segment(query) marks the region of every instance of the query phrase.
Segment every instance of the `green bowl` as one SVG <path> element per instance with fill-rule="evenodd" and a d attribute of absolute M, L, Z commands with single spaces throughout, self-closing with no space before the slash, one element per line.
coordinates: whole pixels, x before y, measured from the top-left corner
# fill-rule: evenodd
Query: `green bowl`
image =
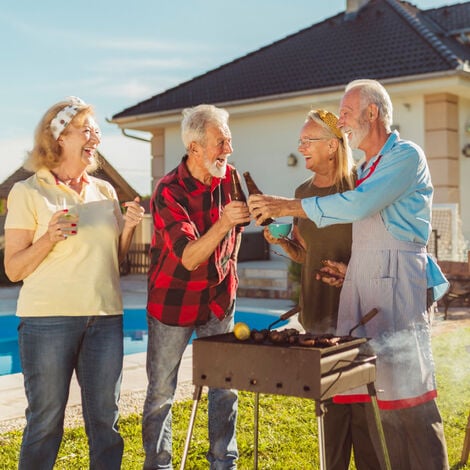
<path fill-rule="evenodd" d="M 269 225 L 269 230 L 271 234 L 274 238 L 279 238 L 286 237 L 290 234 L 292 227 L 292 223 L 276 223 L 274 222 Z"/>

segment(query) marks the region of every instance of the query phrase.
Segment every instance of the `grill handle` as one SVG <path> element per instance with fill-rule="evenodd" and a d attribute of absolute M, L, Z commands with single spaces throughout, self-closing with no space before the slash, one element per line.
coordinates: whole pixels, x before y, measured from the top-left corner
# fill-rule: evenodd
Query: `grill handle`
<path fill-rule="evenodd" d="M 300 306 L 298 305 L 294 306 L 296 307 L 291 308 L 291 309 L 280 316 L 280 320 L 285 320 L 291 317 L 300 311 Z"/>
<path fill-rule="evenodd" d="M 359 323 L 349 330 L 349 336 L 351 336 L 352 332 L 360 326 L 364 325 L 366 323 L 372 319 L 379 311 L 377 308 L 373 308 L 373 309 L 369 311 L 366 315 L 363 316 Z"/>
<path fill-rule="evenodd" d="M 291 317 L 300 311 L 300 307 L 301 306 L 297 305 L 292 308 L 283 314 L 275 321 L 269 325 L 267 329 L 270 330 L 275 325 L 282 321 L 287 319 Z"/>

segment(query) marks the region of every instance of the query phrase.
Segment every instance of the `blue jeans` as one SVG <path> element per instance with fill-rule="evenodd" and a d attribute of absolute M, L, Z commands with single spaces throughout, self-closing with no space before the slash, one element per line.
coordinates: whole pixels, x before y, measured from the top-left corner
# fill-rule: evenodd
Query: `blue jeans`
<path fill-rule="evenodd" d="M 144 470 L 172 469 L 172 415 L 171 411 L 177 382 L 177 376 L 182 356 L 193 332 L 196 331 L 197 338 L 225 333 L 233 330 L 234 319 L 233 310 L 221 321 L 212 314 L 209 322 L 204 325 L 187 327 L 169 326 L 148 315 L 148 339 L 147 362 L 148 388 L 143 414 L 143 442 L 145 455 Z M 236 437 L 236 422 L 238 406 L 238 395 L 236 390 L 209 389 L 208 398 L 209 438 L 210 446 L 207 456 L 211 470 L 235 469 L 238 456 Z"/>
<path fill-rule="evenodd" d="M 123 344 L 122 315 L 114 316 L 44 317 L 23 317 L 18 328 L 20 354 L 24 377 L 25 391 L 28 403 L 26 414 L 27 423 L 23 435 L 20 454 L 19 470 L 48 470 L 53 469 L 63 434 L 64 416 L 72 375 L 75 370 L 81 390 L 83 415 L 89 445 L 90 469 L 120 470 L 123 450 L 123 441 L 118 431 L 118 403 L 122 376 Z"/>

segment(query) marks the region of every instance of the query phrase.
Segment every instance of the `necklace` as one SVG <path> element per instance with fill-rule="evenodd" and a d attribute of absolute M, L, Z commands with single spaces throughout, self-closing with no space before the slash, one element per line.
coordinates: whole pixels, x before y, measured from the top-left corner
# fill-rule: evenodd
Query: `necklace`
<path fill-rule="evenodd" d="M 327 186 L 319 186 L 315 184 L 315 180 L 313 178 L 311 184 L 321 193 L 325 192 L 325 194 L 322 194 L 322 198 L 323 196 L 327 196 L 335 192 L 337 187 L 336 184 L 332 183 L 331 185 Z"/>
<path fill-rule="evenodd" d="M 78 178 L 72 178 L 65 180 L 64 180 L 57 175 L 54 171 L 50 170 L 55 179 L 57 184 L 60 182 L 61 183 L 69 187 L 79 193 L 80 193 L 82 187 L 83 179 L 83 175 Z"/>

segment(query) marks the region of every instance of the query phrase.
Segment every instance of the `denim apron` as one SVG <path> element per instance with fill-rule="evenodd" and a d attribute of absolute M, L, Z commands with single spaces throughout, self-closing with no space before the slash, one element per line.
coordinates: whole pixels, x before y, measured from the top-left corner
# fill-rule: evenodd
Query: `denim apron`
<path fill-rule="evenodd" d="M 338 335 L 345 335 L 373 308 L 377 308 L 380 312 L 367 323 L 354 331 L 353 336 L 370 338 L 370 343 L 377 357 L 376 381 L 377 397 L 382 408 L 403 408 L 429 400 L 435 396 L 435 381 L 430 336 L 430 326 L 426 308 L 427 277 L 426 272 L 428 259 L 425 246 L 415 243 L 397 240 L 389 234 L 379 213 L 375 215 L 353 223 L 353 237 L 352 252 L 341 294 L 338 318 Z M 359 397 L 367 394 L 366 386 L 344 393 L 358 396 L 350 401 L 362 401 Z"/>

